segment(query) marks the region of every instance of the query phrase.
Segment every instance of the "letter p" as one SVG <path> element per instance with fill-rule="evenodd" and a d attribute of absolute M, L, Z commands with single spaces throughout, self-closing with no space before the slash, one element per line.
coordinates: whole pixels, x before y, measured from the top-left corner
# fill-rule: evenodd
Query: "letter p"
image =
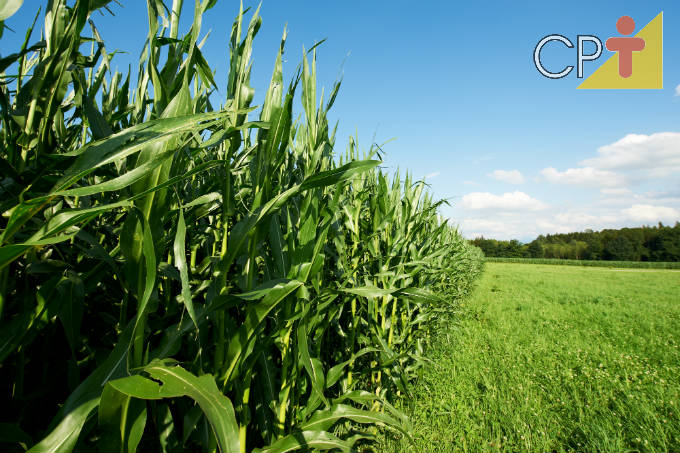
<path fill-rule="evenodd" d="M 578 35 L 577 40 L 577 78 L 583 78 L 583 61 L 591 61 L 595 60 L 601 56 L 602 50 L 602 43 L 598 37 L 590 35 Z M 593 54 L 584 54 L 584 42 L 587 41 L 593 42 L 597 48 Z"/>

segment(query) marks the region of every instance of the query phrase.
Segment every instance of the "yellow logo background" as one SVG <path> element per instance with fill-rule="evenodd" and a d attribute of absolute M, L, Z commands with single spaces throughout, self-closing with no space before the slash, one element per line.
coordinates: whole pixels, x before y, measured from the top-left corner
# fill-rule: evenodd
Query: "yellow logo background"
<path fill-rule="evenodd" d="M 621 77 L 618 72 L 619 56 L 618 52 L 613 55 L 590 76 L 579 85 L 577 89 L 663 89 L 663 12 L 662 12 L 634 36 L 645 39 L 645 50 L 638 52 L 633 52 L 633 74 L 628 78 Z"/>

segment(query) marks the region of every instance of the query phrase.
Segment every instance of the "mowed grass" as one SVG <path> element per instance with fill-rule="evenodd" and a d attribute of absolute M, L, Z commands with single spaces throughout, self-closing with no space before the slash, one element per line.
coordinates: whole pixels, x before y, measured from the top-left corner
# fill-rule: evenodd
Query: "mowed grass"
<path fill-rule="evenodd" d="M 487 263 L 485 272 L 474 295 L 463 304 L 455 322 L 450 323 L 436 334 L 428 354 L 432 361 L 416 384 L 414 398 L 407 400 L 415 431 L 415 445 L 391 437 L 383 445 L 385 451 L 449 452 L 454 451 L 680 451 L 680 271 L 617 269 L 501 263 Z"/>

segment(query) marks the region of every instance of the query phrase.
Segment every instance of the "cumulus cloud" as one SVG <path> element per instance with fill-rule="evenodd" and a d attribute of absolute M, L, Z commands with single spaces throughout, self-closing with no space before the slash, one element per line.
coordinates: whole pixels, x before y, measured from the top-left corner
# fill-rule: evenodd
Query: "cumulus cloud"
<path fill-rule="evenodd" d="M 676 85 L 675 92 L 675 96 L 680 96 L 680 83 L 677 87 Z"/>
<path fill-rule="evenodd" d="M 620 211 L 611 214 L 599 215 L 594 212 L 575 210 L 561 211 L 550 209 L 548 210 L 498 213 L 494 212 L 486 214 L 483 210 L 473 217 L 464 216 L 460 226 L 461 230 L 465 237 L 472 238 L 481 236 L 503 240 L 516 239 L 523 241 L 532 240 L 540 234 L 568 233 L 588 229 L 599 229 L 620 226 L 625 217 Z"/>
<path fill-rule="evenodd" d="M 680 208 L 644 203 L 637 203 L 632 205 L 604 207 L 586 204 L 578 208 L 570 208 L 564 205 L 555 205 L 548 209 L 537 211 L 517 211 L 513 212 L 479 211 L 467 215 L 462 213 L 460 228 L 465 237 L 472 238 L 481 236 L 503 240 L 516 239 L 526 242 L 532 240 L 540 234 L 551 234 L 583 231 L 590 229 L 598 231 L 607 228 L 639 227 L 641 225 L 653 225 L 659 222 L 670 224 L 680 220 Z"/>
<path fill-rule="evenodd" d="M 572 193 L 561 191 L 551 198 L 551 190 L 541 192 L 540 201 L 524 192 L 491 193 L 472 188 L 452 209 L 453 218 L 461 219 L 461 232 L 469 238 L 481 235 L 499 239 L 531 240 L 540 234 L 560 233 L 611 228 L 635 227 L 657 223 L 672 224 L 680 220 L 680 132 L 662 132 L 651 134 L 630 134 L 599 148 L 587 158 L 561 168 L 550 167 L 542 169 L 533 181 L 544 186 L 550 183 L 589 189 Z M 496 170 L 488 167 L 488 177 L 507 182 L 515 176 L 527 176 L 514 169 Z"/>
<path fill-rule="evenodd" d="M 541 171 L 541 175 L 548 181 L 552 183 L 592 187 L 613 187 L 620 186 L 625 184 L 625 178 L 621 175 L 611 171 L 601 170 L 589 166 L 580 168 L 571 168 L 561 172 L 553 167 L 546 168 Z"/>
<path fill-rule="evenodd" d="M 626 195 L 632 193 L 627 186 L 633 184 L 673 177 L 680 173 L 680 133 L 674 132 L 662 132 L 648 135 L 640 134 L 629 134 L 615 142 L 598 148 L 596 156 L 580 161 L 578 167 L 560 171 L 551 166 L 540 171 L 544 179 L 551 183 L 573 185 L 583 187 L 602 188 L 601 192 L 606 195 Z"/>
<path fill-rule="evenodd" d="M 524 183 L 525 179 L 521 172 L 517 170 L 494 170 L 493 172 L 486 175 L 494 179 L 512 184 L 520 184 Z"/>
<path fill-rule="evenodd" d="M 642 222 L 648 222 L 655 223 L 660 221 L 665 222 L 671 222 L 680 221 L 680 210 L 671 207 L 650 205 L 651 204 L 636 204 L 622 211 L 625 215 L 632 220 Z"/>
<path fill-rule="evenodd" d="M 441 172 L 431 172 L 433 173 L 428 173 L 424 178 L 425 180 L 429 180 L 433 179 L 441 174 L 439 173 Z"/>
<path fill-rule="evenodd" d="M 569 209 L 564 206 L 553 206 L 552 208 L 538 211 L 508 212 L 501 213 L 493 211 L 477 211 L 474 216 L 461 215 L 460 231 L 468 238 L 472 238 L 481 236 L 503 240 L 516 239 L 527 242 L 534 239 L 540 234 L 550 234 L 583 231 L 587 229 L 598 230 L 606 228 L 620 228 L 624 226 L 639 226 L 642 222 L 632 220 L 622 212 L 620 208 L 603 210 L 586 206 L 581 209 Z"/>
<path fill-rule="evenodd" d="M 474 192 L 467 194 L 462 197 L 461 206 L 468 210 L 479 210 L 492 209 L 502 211 L 536 211 L 546 208 L 545 204 L 523 192 L 517 191 L 505 193 L 501 195 L 497 195 L 487 192 Z"/>
<path fill-rule="evenodd" d="M 642 170 L 646 179 L 669 176 L 680 171 L 680 133 L 674 132 L 663 132 L 649 135 L 639 134 L 629 134 L 614 143 L 600 147 L 597 151 L 597 157 L 583 160 L 578 164 L 587 167 L 592 167 L 599 170 L 624 170 L 638 172 Z"/>

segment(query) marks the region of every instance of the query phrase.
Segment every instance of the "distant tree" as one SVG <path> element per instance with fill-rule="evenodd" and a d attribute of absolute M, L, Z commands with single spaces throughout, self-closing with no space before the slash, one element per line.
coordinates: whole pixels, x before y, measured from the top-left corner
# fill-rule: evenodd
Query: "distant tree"
<path fill-rule="evenodd" d="M 539 239 L 532 241 L 528 246 L 528 251 L 529 257 L 534 258 L 543 258 L 544 256 L 544 251 L 542 246 L 538 240 Z"/>
<path fill-rule="evenodd" d="M 587 247 L 584 252 L 583 259 L 590 260 L 598 260 L 602 258 L 603 250 L 603 245 L 599 236 L 592 234 L 587 236 L 585 240 Z"/>
<path fill-rule="evenodd" d="M 605 258 L 611 260 L 626 261 L 635 259 L 635 249 L 632 243 L 625 236 L 621 235 L 616 237 L 608 243 L 604 250 Z"/>
<path fill-rule="evenodd" d="M 588 245 L 585 241 L 573 240 L 569 243 L 570 250 L 570 254 L 572 258 L 577 260 L 584 259 Z"/>
<path fill-rule="evenodd" d="M 650 242 L 650 252 L 651 258 L 655 261 L 680 261 L 680 227 L 676 224 L 675 228 L 665 227 L 661 228 L 658 235 Z"/>
<path fill-rule="evenodd" d="M 472 240 L 473 244 L 481 248 L 487 257 L 528 257 L 563 258 L 594 260 L 672 261 L 680 261 L 680 221 L 671 226 L 660 224 L 653 226 L 645 226 L 637 228 L 609 229 L 598 231 L 587 230 L 580 232 L 539 236 L 527 245 L 516 240 L 502 241 L 482 237 Z"/>
<path fill-rule="evenodd" d="M 522 257 L 523 255 L 522 244 L 517 240 L 512 240 L 504 244 L 503 256 L 510 257 Z"/>

